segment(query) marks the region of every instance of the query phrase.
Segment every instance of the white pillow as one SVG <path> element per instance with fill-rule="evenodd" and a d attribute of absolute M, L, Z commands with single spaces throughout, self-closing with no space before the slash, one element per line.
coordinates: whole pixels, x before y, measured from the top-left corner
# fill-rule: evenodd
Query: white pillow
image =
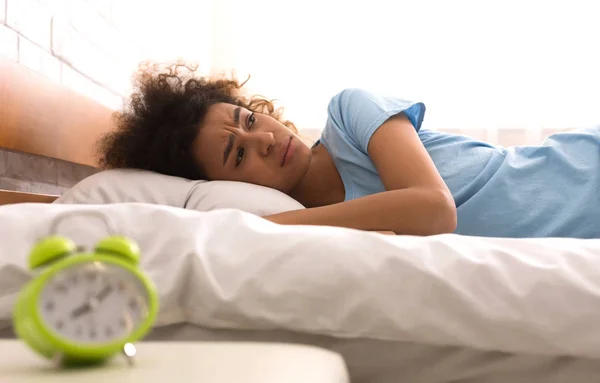
<path fill-rule="evenodd" d="M 185 208 L 201 211 L 207 211 L 226 208 L 237 209 L 257 215 L 261 216 L 293 210 L 303 209 L 305 207 L 292 198 L 278 190 L 248 183 L 229 181 L 209 181 L 196 183 L 190 192 Z"/>
<path fill-rule="evenodd" d="M 108 204 L 113 203 L 136 202 L 171 206 L 202 211 L 207 211 L 224 208 L 237 209 L 260 216 L 305 208 L 299 202 L 277 190 L 247 183 L 228 181 L 216 181 L 190 180 L 137 169 L 117 169 L 103 171 L 86 178 L 67 191 L 54 202 L 60 204 Z"/>

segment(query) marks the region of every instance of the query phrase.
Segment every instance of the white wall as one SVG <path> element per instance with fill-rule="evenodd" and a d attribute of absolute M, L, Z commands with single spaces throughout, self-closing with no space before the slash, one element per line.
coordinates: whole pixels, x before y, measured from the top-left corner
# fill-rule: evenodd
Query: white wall
<path fill-rule="evenodd" d="M 283 1 L 278 0 L 218 0 L 219 7 L 230 10 L 229 25 L 219 25 L 215 49 L 215 62 L 222 67 L 233 65 L 242 73 L 250 72 L 254 78 L 250 85 L 271 97 L 279 98 L 288 108 L 288 116 L 304 128 L 321 130 L 328 98 L 344 87 L 360 86 L 382 93 L 425 102 L 428 108 L 424 125 L 433 129 L 462 132 L 505 145 L 538 142 L 549 133 L 600 122 L 600 22 L 600 2 L 593 0 L 372 0 L 365 1 L 325 0 Z"/>
<path fill-rule="evenodd" d="M 464 133 L 504 145 L 536 143 L 550 133 L 584 125 L 600 123 L 600 49 L 600 24 L 597 20 L 600 4 L 597 0 L 419 0 L 372 0 L 366 1 L 324 0 L 283 1 L 279 0 L 0 0 L 0 53 L 114 108 L 128 92 L 131 73 L 141 59 L 171 60 L 180 57 L 198 62 L 202 72 L 237 71 L 239 78 L 252 74 L 248 88 L 281 101 L 291 119 L 301 128 L 317 136 L 324 123 L 328 98 L 344 87 L 361 86 L 379 92 L 426 102 L 428 109 L 425 123 L 429 128 Z"/>
<path fill-rule="evenodd" d="M 140 60 L 148 59 L 171 60 L 180 56 L 197 61 L 209 70 L 212 31 L 211 0 L 190 1 L 174 0 L 156 2 L 137 0 L 0 0 L 0 54 L 36 71 L 112 108 L 117 108 L 121 103 L 121 97 L 129 92 L 132 74 Z"/>

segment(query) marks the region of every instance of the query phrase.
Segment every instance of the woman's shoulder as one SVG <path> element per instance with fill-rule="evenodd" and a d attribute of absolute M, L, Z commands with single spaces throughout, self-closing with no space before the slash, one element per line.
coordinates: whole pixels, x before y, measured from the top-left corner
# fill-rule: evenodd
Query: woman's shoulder
<path fill-rule="evenodd" d="M 329 112 L 339 110 L 357 103 L 357 102 L 372 101 L 378 97 L 375 93 L 362 88 L 345 88 L 340 91 L 336 93 L 330 98 L 328 108 Z"/>
<path fill-rule="evenodd" d="M 362 150 L 366 150 L 370 137 L 381 124 L 394 115 L 404 112 L 408 117 L 417 131 L 420 129 L 425 113 L 425 106 L 422 102 L 412 101 L 392 96 L 387 96 L 361 88 L 345 88 L 332 97 L 328 107 L 328 118 L 326 130 L 336 131 L 341 134 L 350 137 Z"/>

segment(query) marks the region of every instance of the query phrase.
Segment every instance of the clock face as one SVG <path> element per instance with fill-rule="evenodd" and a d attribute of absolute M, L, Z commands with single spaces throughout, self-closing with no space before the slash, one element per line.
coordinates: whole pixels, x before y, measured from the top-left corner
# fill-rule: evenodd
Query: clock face
<path fill-rule="evenodd" d="M 99 343 L 112 342 L 133 332 L 147 318 L 149 310 L 148 295 L 144 286 L 137 277 L 125 269 L 109 263 L 91 261 L 72 266 L 59 272 L 49 279 L 42 291 L 38 302 L 41 319 L 55 332 L 75 342 L 82 343 Z"/>

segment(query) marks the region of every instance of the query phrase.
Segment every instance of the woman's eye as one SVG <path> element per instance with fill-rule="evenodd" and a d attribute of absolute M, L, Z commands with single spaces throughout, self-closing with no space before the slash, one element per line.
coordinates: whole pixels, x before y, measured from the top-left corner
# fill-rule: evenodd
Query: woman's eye
<path fill-rule="evenodd" d="M 248 129 L 251 129 L 256 121 L 256 117 L 255 117 L 254 113 L 251 113 L 248 118 L 247 123 Z"/>
<path fill-rule="evenodd" d="M 236 161 L 236 167 L 240 164 L 243 159 L 245 151 L 244 152 L 244 148 L 239 148 L 237 152 Z"/>

